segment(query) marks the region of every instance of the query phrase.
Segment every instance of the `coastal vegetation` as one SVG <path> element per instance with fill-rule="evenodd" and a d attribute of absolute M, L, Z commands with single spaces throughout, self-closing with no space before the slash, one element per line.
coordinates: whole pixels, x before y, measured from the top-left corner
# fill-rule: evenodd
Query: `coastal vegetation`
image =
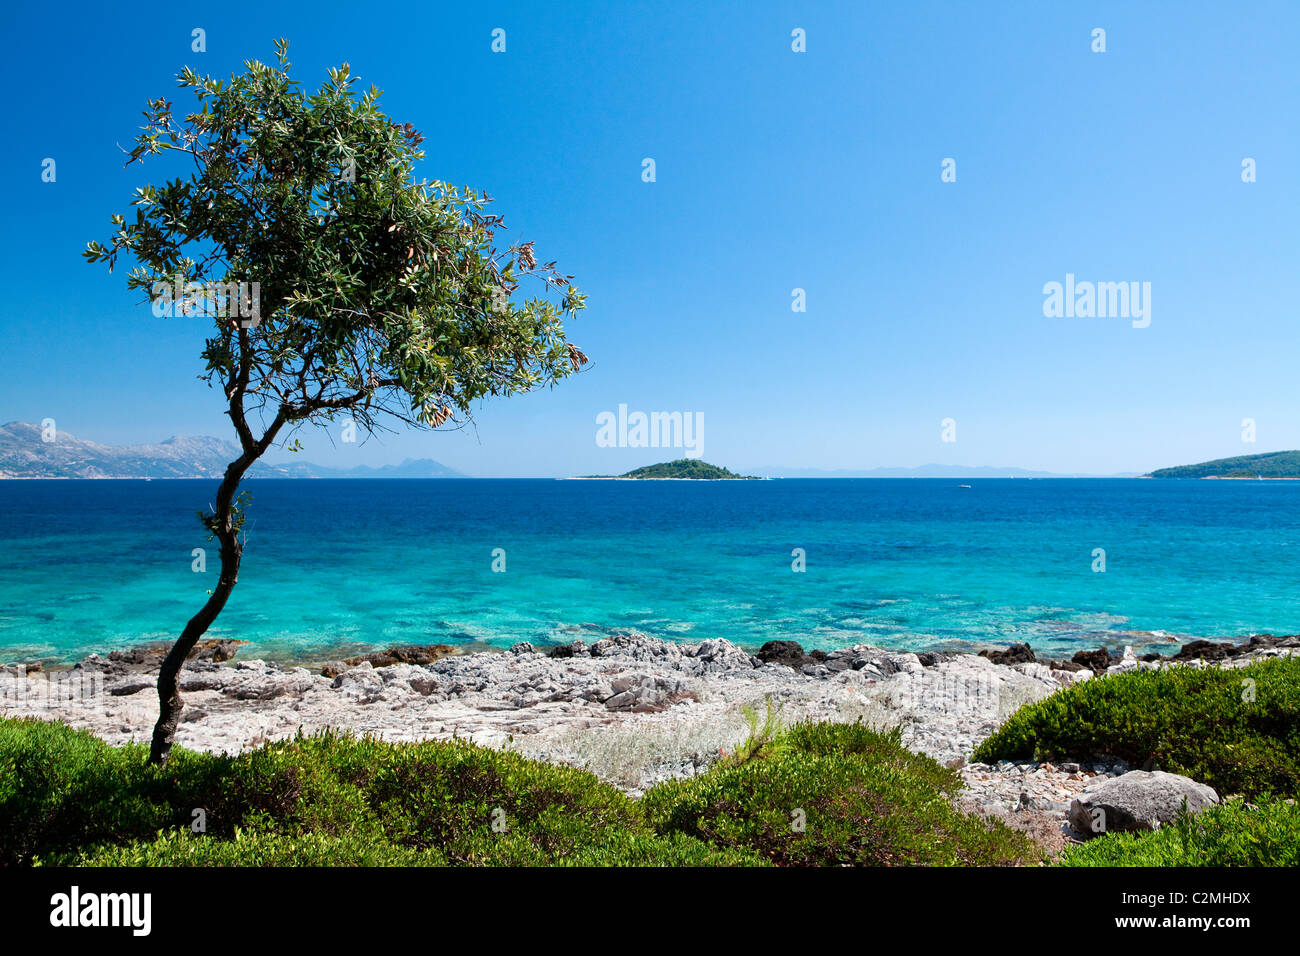
<path fill-rule="evenodd" d="M 1127 672 L 1085 681 L 1020 709 L 974 751 L 972 760 L 991 763 L 1001 760 L 1084 760 L 1103 755 L 1121 758 L 1132 766 L 1178 773 L 1213 787 L 1220 795 L 1241 794 L 1250 798 L 1271 794 L 1290 798 L 1300 793 L 1300 657 L 1261 660 L 1240 668 L 1179 666 Z"/>
<path fill-rule="evenodd" d="M 1132 766 L 1174 772 L 1213 787 L 1224 801 L 1193 815 L 1185 810 L 1174 823 L 1153 832 L 1104 834 L 1067 849 L 1057 863 L 1067 866 L 1294 866 L 1300 863 L 1300 810 L 1294 800 L 1300 793 L 1300 657 L 1259 660 L 1242 668 L 1181 666 L 1114 674 L 1082 682 L 1018 710 L 1003 726 L 975 750 L 972 760 L 987 762 L 1002 760 L 1086 760 L 1100 756 L 1119 757 Z"/>
<path fill-rule="evenodd" d="M 755 851 L 763 858 L 783 866 L 1016 865 L 1040 862 L 1040 853 L 1029 839 L 999 823 L 957 811 L 950 799 L 962 787 L 957 774 L 928 757 L 910 752 L 899 742 L 899 732 L 881 733 L 859 724 L 804 723 L 796 725 L 749 759 L 722 762 L 696 778 L 666 782 L 650 790 L 641 801 L 646 815 L 659 833 L 682 833 L 720 848 Z"/>
<path fill-rule="evenodd" d="M 126 288 L 147 294 L 155 315 L 208 322 L 201 377 L 219 390 L 239 443 L 208 511 L 198 514 L 204 527 L 220 544 L 220 576 L 203 607 L 188 621 L 158 674 L 159 713 L 149 758 L 160 765 L 168 759 L 183 707 L 178 677 L 190 651 L 218 617 L 235 587 L 243 553 L 247 497 L 239 485 L 266 452 L 304 425 L 324 426 L 341 419 L 344 443 L 393 423 L 434 428 L 470 418 L 473 404 L 487 397 L 512 395 L 555 384 L 588 361 L 566 338 L 564 323 L 584 308 L 585 298 L 552 262 L 539 263 L 531 241 L 500 250 L 494 244 L 503 219 L 489 211 L 487 194 L 415 177 L 423 136 L 411 123 L 399 124 L 379 109 L 377 88 L 360 93 L 346 63 L 333 70 L 317 92 L 306 91 L 291 76 L 287 41 L 279 40 L 274 64 L 246 61 L 243 72 L 224 81 L 183 69 L 178 86 L 196 97 L 195 113 L 179 115 L 165 96 L 150 101 L 126 165 L 161 155 L 183 175 L 136 189 L 131 217 L 114 214 L 108 244 L 91 241 L 82 256 L 113 269 L 119 258 L 133 260 Z"/>
<path fill-rule="evenodd" d="M 175 748 L 166 768 L 152 764 L 143 744 L 113 747 L 89 733 L 38 719 L 0 718 L 0 865 L 205 866 L 294 865 L 467 865 L 756 866 L 1037 865 L 1047 858 L 1029 837 L 985 816 L 962 812 L 962 774 L 902 745 L 900 733 L 856 723 L 784 722 L 779 704 L 743 710 L 749 733 L 696 775 L 660 782 L 637 799 L 588 772 L 461 740 L 394 743 L 325 731 L 231 755 Z M 976 762 L 1122 759 L 1132 766 L 1171 771 L 1215 787 L 1224 802 L 1152 833 L 1108 833 L 1066 850 L 1057 862 L 1071 866 L 1295 865 L 1300 859 L 1300 658 L 1273 658 L 1238 668 L 1181 666 L 1097 676 L 1021 708 L 972 754 Z"/>
<path fill-rule="evenodd" d="M 695 779 L 668 782 L 636 801 L 589 773 L 459 741 L 399 744 L 327 734 L 270 744 L 234 757 L 175 748 L 167 768 L 150 765 L 144 746 L 111 747 L 89 734 L 49 721 L 0 719 L 0 864 L 157 865 L 754 865 L 1032 863 L 1040 858 L 1032 842 L 1004 826 L 959 812 L 948 798 L 960 785 L 953 772 L 900 746 L 896 735 L 878 733 L 861 725 L 800 724 L 729 757 Z"/>
<path fill-rule="evenodd" d="M 1220 459 L 1194 464 L 1158 469 L 1149 475 L 1153 478 L 1289 478 L 1293 479 L 1300 478 L 1300 451 L 1293 450 Z"/>
<path fill-rule="evenodd" d="M 1058 863 L 1064 866 L 1220 867 L 1229 866 L 1300 866 L 1300 808 L 1294 801 L 1272 798 L 1251 805 L 1242 800 L 1231 800 L 1195 815 L 1182 813 L 1175 823 L 1149 833 L 1113 833 L 1067 849 Z"/>
<path fill-rule="evenodd" d="M 327 733 L 264 746 L 234 757 L 175 749 L 165 769 L 149 764 L 144 746 L 110 747 L 92 736 L 57 723 L 7 719 L 0 722 L 0 865 L 22 863 L 105 865 L 638 865 L 736 865 L 762 862 L 751 853 L 726 849 L 671 833 L 656 834 L 630 798 L 586 772 L 460 741 L 394 744 Z"/>

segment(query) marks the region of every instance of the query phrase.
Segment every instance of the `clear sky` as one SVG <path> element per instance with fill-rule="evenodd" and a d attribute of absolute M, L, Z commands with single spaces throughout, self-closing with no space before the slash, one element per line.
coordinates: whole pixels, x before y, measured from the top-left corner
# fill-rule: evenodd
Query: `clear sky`
<path fill-rule="evenodd" d="M 777 466 L 851 469 L 936 462 L 1098 473 L 1134 471 L 1216 457 L 1300 447 L 1300 353 L 1300 4 L 1292 2 L 952 3 L 420 3 L 261 3 L 230 6 L 20 3 L 3 12 L 3 45 L 11 90 L 0 170 L 7 187 L 0 256 L 6 290 L 0 365 L 0 421 L 53 419 L 72 435 L 113 443 L 154 441 L 173 434 L 231 435 L 218 395 L 197 379 L 203 326 L 154 317 L 116 274 L 79 259 L 87 240 L 108 238 L 110 213 L 127 211 L 132 189 L 173 171 L 161 162 L 121 168 L 146 99 L 179 96 L 173 77 L 182 65 L 226 77 L 247 58 L 272 59 L 274 37 L 287 36 L 296 77 L 314 87 L 340 61 L 383 90 L 386 111 L 425 132 L 425 175 L 490 191 L 513 236 L 536 240 L 539 259 L 556 259 L 590 297 L 570 336 L 595 363 L 554 390 L 482 406 L 471 431 L 393 435 L 358 447 L 303 432 L 306 459 L 343 466 L 429 456 L 471 475 L 538 476 L 618 472 L 680 453 L 596 445 L 596 415 L 619 407 L 702 414 L 704 459 L 742 470 Z M 1151 283 L 1150 326 L 1136 329 L 1127 318 L 1045 317 L 1043 285 L 1070 274 L 1082 281 Z M 191 51 L 193 28 L 206 29 L 206 52 Z M 506 52 L 491 51 L 493 29 L 506 30 Z M 940 181 L 945 158 L 956 160 L 956 182 Z M 1257 182 L 1242 182 L 1244 158 L 1255 159 Z M 1256 421 L 1257 442 L 1242 442 L 1244 418 Z M 56 182 L 42 182 L 43 159 L 56 160 Z M 792 312 L 793 289 L 806 290 L 806 312 Z M 956 442 L 942 442 L 942 419 L 955 420 Z M 806 30 L 806 53 L 791 50 L 794 29 Z M 1094 28 L 1105 29 L 1105 53 L 1092 52 Z M 642 181 L 644 158 L 656 161 L 656 182 Z"/>

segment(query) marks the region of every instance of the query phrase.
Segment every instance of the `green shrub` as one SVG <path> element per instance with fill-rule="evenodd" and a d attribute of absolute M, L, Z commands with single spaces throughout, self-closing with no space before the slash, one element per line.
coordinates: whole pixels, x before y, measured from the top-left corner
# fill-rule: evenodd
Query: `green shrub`
<path fill-rule="evenodd" d="M 861 725 L 800 724 L 790 730 L 767 755 L 742 764 L 721 763 L 694 779 L 662 783 L 642 798 L 642 810 L 660 834 L 683 834 L 727 848 L 752 850 L 779 865 L 892 865 L 1013 864 L 1039 862 L 1040 854 L 1028 839 L 1002 825 L 958 812 L 948 798 L 960 785 L 955 775 L 930 759 L 902 748 L 897 730 L 883 735 Z"/>
<path fill-rule="evenodd" d="M 192 834 L 187 829 L 160 833 L 152 840 L 135 841 L 125 844 L 104 844 L 81 853 L 62 854 L 40 861 L 48 865 L 151 867 L 237 867 L 260 866 L 276 867 L 401 866 L 442 865 L 446 861 L 435 851 L 418 851 L 378 841 L 365 834 L 332 835 L 315 832 L 292 834 L 239 830 L 230 838 Z"/>
<path fill-rule="evenodd" d="M 39 860 L 43 865 L 118 866 L 263 866 L 288 867 L 381 866 L 445 866 L 454 863 L 438 848 L 416 849 L 387 841 L 381 831 L 333 835 L 320 832 L 292 833 L 239 830 L 231 838 L 192 834 L 184 829 L 161 833 L 151 840 L 139 840 L 124 844 L 102 844 L 86 851 L 53 855 Z M 564 818 L 552 822 L 552 832 L 570 830 L 572 838 L 584 840 L 572 853 L 558 856 L 539 846 L 527 832 L 477 833 L 465 839 L 460 846 L 460 863 L 497 866 L 760 866 L 766 863 L 750 852 L 721 850 L 683 836 L 660 837 L 652 833 L 612 829 L 593 832 L 580 821 Z"/>
<path fill-rule="evenodd" d="M 1300 866 L 1300 806 L 1280 800 L 1265 800 L 1257 807 L 1251 807 L 1238 799 L 1207 809 L 1196 815 L 1183 813 L 1175 823 L 1150 833 L 1116 833 L 1096 838 L 1067 850 L 1058 862 L 1062 866 L 1153 867 L 1189 866 L 1208 867 L 1237 866 Z"/>
<path fill-rule="evenodd" d="M 1260 661 L 1240 669 L 1175 667 L 1131 672 L 1087 680 L 1019 710 L 972 754 L 976 761 L 1086 759 L 1102 756 L 1120 757 L 1135 767 L 1157 768 L 1189 776 L 1224 793 L 1292 795 L 1300 791 L 1300 658 Z"/>
<path fill-rule="evenodd" d="M 635 802 L 591 774 L 460 741 L 395 744 L 328 733 L 269 744 L 237 757 L 174 750 L 166 769 L 148 767 L 146 747 L 115 748 L 62 724 L 28 720 L 0 720 L 0 861 L 110 865 L 674 865 L 759 865 L 762 858 L 742 850 L 720 849 L 680 835 L 660 836 L 647 824 Z M 195 808 L 204 810 L 206 833 L 189 832 Z"/>
<path fill-rule="evenodd" d="M 331 741 L 326 751 L 331 760 L 345 759 L 356 783 L 361 786 L 387 839 L 408 847 L 440 847 L 451 863 L 488 863 L 502 835 L 525 840 L 545 859 L 561 859 L 610 830 L 650 834 L 634 802 L 617 789 L 580 770 L 529 760 L 513 753 L 478 746 L 464 741 L 428 742 L 395 746 L 372 741 Z M 307 747 L 320 748 L 318 742 L 306 741 Z"/>
<path fill-rule="evenodd" d="M 461 853 L 475 863 L 490 866 L 525 866 L 532 867 L 565 866 L 675 867 L 688 866 L 766 866 L 768 862 L 750 850 L 719 847 L 682 834 L 658 835 L 645 826 L 616 829 L 593 829 L 576 819 L 557 814 L 547 822 L 548 836 L 563 835 L 571 849 L 557 854 L 519 830 L 498 834 L 477 833 L 462 844 Z"/>
<path fill-rule="evenodd" d="M 131 834 L 146 835 L 179 820 L 163 793 L 149 784 L 145 765 L 147 753 L 143 748 L 112 748 L 90 734 L 71 730 L 62 724 L 30 719 L 0 721 L 0 865 L 26 861 L 34 851 L 51 847 L 74 847 Z"/>
<path fill-rule="evenodd" d="M 878 731 L 860 722 L 852 723 L 803 722 L 793 726 L 783 739 L 784 745 L 792 750 L 818 757 L 838 755 L 853 756 L 871 762 L 888 762 L 947 795 L 953 795 L 963 786 L 956 772 L 941 765 L 930 757 L 910 751 L 901 745 L 901 729 L 897 728 L 884 732 Z"/>
<path fill-rule="evenodd" d="M 638 803 L 586 772 L 460 741 L 395 744 L 328 733 L 270 744 L 234 757 L 175 749 L 165 769 L 149 767 L 143 746 L 114 747 L 57 723 L 0 719 L 0 859 L 10 863 L 113 865 L 464 865 L 719 866 L 853 864 L 1035 863 L 1039 857 L 1031 842 L 1004 827 L 959 813 L 949 799 L 961 786 L 957 774 L 900 746 L 898 731 L 883 735 L 859 724 L 801 724 L 775 734 L 772 721 L 755 721 L 762 742 L 744 763 L 724 762 L 694 780 L 660 785 Z M 194 809 L 205 810 L 206 833 L 190 833 Z M 807 818 L 802 834 L 791 826 L 796 808 Z"/>

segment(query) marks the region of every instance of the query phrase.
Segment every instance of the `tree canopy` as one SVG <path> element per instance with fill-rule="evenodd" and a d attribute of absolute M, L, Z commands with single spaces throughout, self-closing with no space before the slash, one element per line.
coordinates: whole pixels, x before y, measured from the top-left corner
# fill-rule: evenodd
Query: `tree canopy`
<path fill-rule="evenodd" d="M 539 264 L 529 241 L 499 251 L 493 244 L 503 218 L 487 212 L 487 194 L 415 177 L 423 136 L 410 124 L 399 125 L 379 110 L 377 88 L 358 94 L 347 64 L 332 70 L 318 92 L 308 94 L 290 75 L 286 41 L 280 40 L 275 66 L 248 60 L 244 72 L 226 82 L 183 69 L 179 86 L 194 93 L 200 109 L 179 119 L 167 99 L 151 100 L 127 164 L 161 153 L 181 154 L 193 162 L 190 175 L 135 190 L 133 221 L 115 214 L 109 243 L 89 242 L 84 257 L 113 266 L 122 252 L 136 259 L 127 287 L 146 290 L 155 305 L 179 285 L 190 293 L 177 310 L 216 318 L 202 354 L 206 378 L 282 425 L 329 417 L 346 410 L 368 430 L 384 415 L 433 426 L 470 415 L 472 402 L 489 395 L 509 395 L 553 383 L 582 366 L 587 357 L 567 341 L 562 322 L 585 307 L 584 297 L 551 262 Z M 221 313 L 208 289 L 250 288 L 258 283 L 257 322 Z M 537 279 L 532 295 L 521 300 L 523 282 Z"/>

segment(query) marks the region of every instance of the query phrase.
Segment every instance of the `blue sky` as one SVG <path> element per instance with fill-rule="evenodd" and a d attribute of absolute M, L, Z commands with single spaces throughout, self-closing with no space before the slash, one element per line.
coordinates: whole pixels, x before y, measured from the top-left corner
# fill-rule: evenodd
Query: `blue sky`
<path fill-rule="evenodd" d="M 155 317 L 115 275 L 79 259 L 87 240 L 107 238 L 109 214 L 126 211 L 132 189 L 171 172 L 162 162 L 124 169 L 117 145 L 129 143 L 148 97 L 177 95 L 173 77 L 182 65 L 225 77 L 248 58 L 272 59 L 274 37 L 287 36 L 296 77 L 314 87 L 340 61 L 380 88 L 389 115 L 425 132 L 425 175 L 488 190 L 510 230 L 576 277 L 589 305 L 570 332 L 595 365 L 554 390 L 482 406 L 473 430 L 411 433 L 350 446 L 304 431 L 305 458 L 343 466 L 430 456 L 469 474 L 511 476 L 617 472 L 677 453 L 596 446 L 596 415 L 619 407 L 703 414 L 705 459 L 744 470 L 778 466 L 850 469 L 938 462 L 1097 473 L 1134 471 L 1214 457 L 1300 447 L 1296 368 L 1300 295 L 1300 5 L 1293 3 L 738 3 L 318 3 L 215 7 L 20 3 L 4 13 L 3 39 L 12 91 L 0 171 L 10 185 L 0 255 L 5 283 L 0 421 L 55 419 L 60 430 L 109 443 L 152 441 L 174 434 L 230 435 L 218 396 L 197 379 L 203 327 Z M 1137 330 L 1124 318 L 1045 318 L 1042 287 L 1070 273 L 1082 280 L 1151 282 L 1151 326 Z M 190 51 L 192 28 L 206 29 L 207 53 Z M 791 312 L 792 289 L 806 289 L 807 312 Z M 941 162 L 956 159 L 957 182 L 941 183 Z M 1257 182 L 1241 182 L 1243 158 L 1257 161 Z M 792 29 L 806 30 L 807 53 L 791 51 Z M 1242 419 L 1256 420 L 1257 443 L 1242 442 Z M 57 181 L 41 182 L 44 158 L 56 159 Z M 1091 52 L 1095 27 L 1106 29 L 1106 53 Z M 957 442 L 941 441 L 942 419 L 955 420 Z M 642 182 L 643 158 L 655 159 L 657 182 Z M 491 52 L 496 27 L 506 29 L 506 53 Z"/>

